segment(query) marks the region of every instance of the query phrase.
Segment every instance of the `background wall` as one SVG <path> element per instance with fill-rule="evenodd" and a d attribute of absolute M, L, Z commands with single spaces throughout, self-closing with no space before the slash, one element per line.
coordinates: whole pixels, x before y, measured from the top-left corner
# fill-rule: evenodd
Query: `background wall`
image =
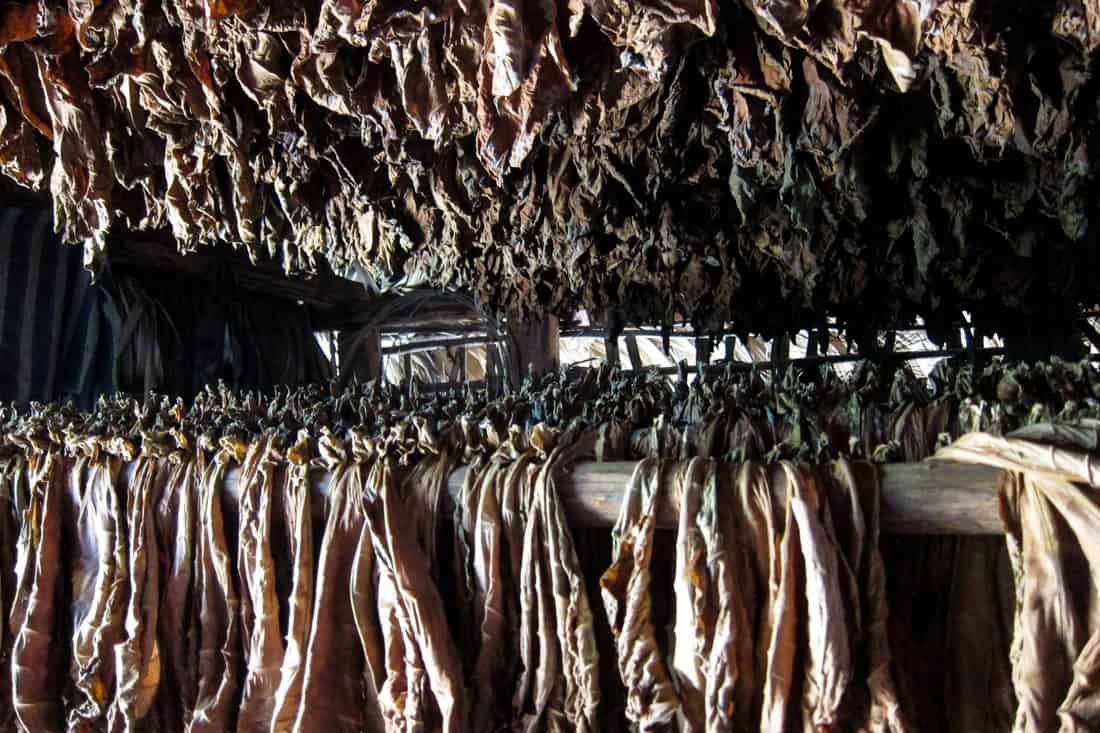
<path fill-rule="evenodd" d="M 24 403 L 29 401 L 70 400 L 87 409 L 99 395 L 121 390 L 135 392 L 150 390 L 189 397 L 206 385 L 223 381 L 237 388 L 269 390 L 275 385 L 325 380 L 331 376 L 331 365 L 319 347 L 311 327 L 309 311 L 293 301 L 257 295 L 238 288 L 228 268 L 211 278 L 182 277 L 178 273 L 105 267 L 94 283 L 83 267 L 81 249 L 62 245 L 53 228 L 49 209 L 33 206 L 0 207 L 0 400 Z"/>

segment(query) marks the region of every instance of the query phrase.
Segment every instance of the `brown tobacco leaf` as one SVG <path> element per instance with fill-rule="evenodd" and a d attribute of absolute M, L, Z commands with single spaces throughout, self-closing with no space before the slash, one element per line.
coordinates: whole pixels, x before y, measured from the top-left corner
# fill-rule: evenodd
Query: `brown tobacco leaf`
<path fill-rule="evenodd" d="M 1100 562 L 1100 548 L 1095 540 L 1100 511 L 1091 490 L 1100 480 L 1100 468 L 1094 455 L 1071 449 L 971 432 L 937 454 L 944 458 L 994 466 L 1008 471 L 1001 492 L 1002 511 L 1017 579 L 1017 598 L 1012 651 L 1013 681 L 1018 702 L 1014 727 L 1019 730 L 1054 730 L 1066 727 L 1086 727 L 1096 722 L 1096 677 L 1099 631 L 1078 594 L 1092 595 L 1076 583 L 1082 572 L 1094 585 Z"/>
<path fill-rule="evenodd" d="M 365 663 L 363 669 L 364 679 L 365 717 L 370 729 L 385 726 L 379 696 L 386 676 L 386 650 L 379 619 L 382 596 L 375 580 L 375 567 L 376 561 L 371 532 L 367 522 L 363 522 L 351 569 L 350 594 L 353 614 Z M 370 478 L 370 465 L 360 464 L 357 468 L 357 481 L 364 481 Z"/>
<path fill-rule="evenodd" d="M 110 727 L 116 730 L 134 730 L 143 725 L 152 708 L 162 678 L 162 663 L 158 633 L 160 594 L 160 556 L 158 549 L 155 522 L 155 508 L 163 483 L 164 466 L 152 440 L 145 443 L 149 452 L 139 457 L 127 489 L 126 502 L 126 518 L 129 546 L 126 551 L 130 566 L 125 570 L 129 586 L 128 602 L 120 632 L 120 640 L 115 647 L 115 665 L 117 680 L 117 692 L 110 713 Z"/>
<path fill-rule="evenodd" d="M 362 703 L 365 659 L 358 645 L 346 643 L 357 637 L 357 623 L 349 589 L 357 543 L 364 526 L 363 485 L 355 465 L 347 461 L 347 455 L 341 443 L 326 436 L 321 442 L 321 451 L 332 477 L 329 486 L 327 520 L 321 542 L 314 605 L 305 658 L 305 668 L 300 702 L 293 730 L 305 731 L 326 729 L 343 731 L 362 730 L 365 724 L 365 707 Z"/>
<path fill-rule="evenodd" d="M 40 2 L 34 1 L 30 2 L 22 2 L 6 3 L 0 10 L 0 46 L 6 46 L 12 43 L 30 40 L 38 36 L 39 15 L 42 10 Z"/>
<path fill-rule="evenodd" d="M 103 631 L 112 636 L 117 631 L 110 622 L 107 606 L 119 560 L 115 543 L 121 524 L 118 500 L 109 467 L 99 459 L 94 466 L 89 455 L 81 455 L 75 459 L 68 481 L 68 498 L 77 509 L 70 514 L 76 518 L 69 528 L 76 541 L 72 577 L 73 615 L 73 656 L 69 680 L 75 692 L 75 703 L 69 713 L 69 725 L 77 726 L 83 720 L 105 722 L 107 684 L 95 678 L 102 676 L 111 681 L 110 672 L 113 668 L 113 658 L 97 647 L 103 644 Z"/>
<path fill-rule="evenodd" d="M 159 628 L 162 680 L 158 690 L 156 705 L 160 719 L 181 721 L 190 719 L 197 694 L 197 655 L 195 651 L 198 640 L 192 593 L 195 581 L 194 560 L 195 556 L 198 483 L 203 469 L 182 452 L 176 452 L 171 459 L 164 486 L 157 503 L 155 521 L 159 547 L 164 571 L 160 581 L 161 590 Z"/>
<path fill-rule="evenodd" d="M 222 485 L 231 460 L 227 451 L 222 451 L 206 466 L 199 485 L 197 523 L 199 534 L 195 556 L 195 611 L 199 621 L 199 642 L 197 652 L 197 695 L 189 729 L 194 732 L 224 730 L 235 718 L 242 666 L 241 660 L 239 601 L 233 580 L 233 560 L 228 553 L 221 499 Z"/>
<path fill-rule="evenodd" d="M 600 702 L 599 662 L 592 616 L 580 563 L 558 494 L 558 478 L 574 460 L 589 454 L 594 441 L 591 434 L 561 436 L 541 423 L 531 430 L 527 450 L 521 452 L 507 476 L 517 484 L 521 510 L 514 521 L 523 521 L 521 547 L 509 539 L 507 547 L 513 567 L 506 586 L 511 590 L 507 597 L 514 604 L 518 597 L 518 613 L 508 637 L 518 637 L 518 652 L 521 665 L 512 702 L 513 727 L 528 731 L 560 729 L 567 722 L 574 730 L 587 731 L 599 729 L 597 714 Z"/>
<path fill-rule="evenodd" d="M 20 521 L 19 512 L 21 490 L 25 490 L 26 484 L 25 462 L 21 456 L 13 455 L 0 460 L 0 569 L 0 591 L 2 595 L 3 611 L 0 616 L 0 673 L 3 679 L 11 679 L 13 631 L 9 623 L 9 615 L 16 592 L 16 560 Z M 13 689 L 11 685 L 3 685 L 0 689 L 0 726 L 15 728 L 15 711 L 13 705 Z"/>
<path fill-rule="evenodd" d="M 286 487 L 283 502 L 285 509 L 290 559 L 292 564 L 287 629 L 278 686 L 272 713 L 272 730 L 291 730 L 300 705 L 314 604 L 316 564 L 314 560 L 314 521 L 311 505 L 309 470 L 311 443 L 306 435 L 300 435 L 298 442 L 287 451 L 288 461 Z"/>
<path fill-rule="evenodd" d="M 889 640 L 885 569 L 879 547 L 880 502 L 877 469 L 868 463 L 853 463 L 842 459 L 833 463 L 830 499 L 837 543 L 849 572 L 849 581 L 844 590 L 851 595 L 848 600 L 858 611 L 856 625 L 857 633 L 851 637 L 858 642 L 853 649 L 853 681 L 845 705 L 845 716 L 865 730 L 901 733 L 912 728 L 909 717 L 902 709 L 891 669 L 892 655 Z"/>
<path fill-rule="evenodd" d="M 413 730 L 426 726 L 445 731 L 458 731 L 467 727 L 470 710 L 458 652 L 452 639 L 440 596 L 431 575 L 424 549 L 417 541 L 416 525 L 408 509 L 410 500 L 423 489 L 415 489 L 408 481 L 417 482 L 415 474 L 400 481 L 390 456 L 377 459 L 367 481 L 372 495 L 365 513 L 373 541 L 378 572 L 378 614 L 385 646 L 386 674 L 379 698 L 388 727 L 397 730 Z M 436 456 L 433 460 L 450 460 Z"/>
<path fill-rule="evenodd" d="M 652 612 L 650 577 L 657 504 L 663 500 L 665 466 L 659 460 L 647 459 L 639 464 L 624 494 L 623 506 L 613 532 L 613 562 L 600 580 L 608 620 L 615 639 L 620 674 L 628 695 L 626 713 L 629 720 L 641 729 L 670 724 L 676 719 L 680 703 L 657 641 Z"/>
<path fill-rule="evenodd" d="M 17 720 L 23 730 L 61 730 L 64 726 L 60 683 L 52 657 L 50 641 L 53 637 L 57 611 L 56 603 L 61 566 L 60 557 L 62 522 L 62 497 L 66 475 L 70 467 L 61 457 L 50 452 L 30 456 L 27 464 L 29 497 L 22 518 L 22 527 L 17 547 L 17 582 L 9 623 L 14 640 L 11 655 L 13 703 Z"/>
<path fill-rule="evenodd" d="M 237 568 L 241 598 L 242 635 L 246 666 L 237 725 L 239 731 L 269 731 L 274 708 L 284 650 L 279 625 L 279 600 L 276 594 L 276 568 L 271 546 L 273 530 L 273 507 L 276 492 L 283 487 L 276 482 L 278 454 L 271 438 L 252 444 L 250 452 L 259 454 L 247 457 L 239 480 L 240 490 L 239 531 Z"/>
<path fill-rule="evenodd" d="M 711 606 L 710 577 L 706 565 L 706 539 L 699 522 L 705 484 L 713 481 L 714 462 L 695 459 L 679 465 L 672 493 L 679 508 L 674 589 L 676 603 L 671 672 L 677 679 L 685 730 L 704 731 L 707 715 L 705 706 L 707 661 L 710 656 L 715 620 Z"/>
<path fill-rule="evenodd" d="M 837 725 L 840 705 L 852 675 L 851 649 L 844 597 L 842 593 L 842 565 L 834 542 L 830 536 L 825 499 L 811 470 L 784 463 L 791 520 L 787 525 L 788 534 L 797 530 L 802 557 L 802 591 L 806 597 L 806 648 L 808 652 L 802 703 L 804 719 L 819 728 L 830 728 Z"/>
<path fill-rule="evenodd" d="M 1098 295 L 1095 281 L 1065 275 L 1089 265 L 1097 151 L 1087 143 L 1100 114 L 1087 100 L 1100 17 L 1090 2 L 1027 3 L 878 0 L 857 3 L 576 0 L 410 3 L 233 1 L 8 3 L 0 16 L 0 171 L 27 187 L 50 190 L 58 228 L 99 263 L 112 229 L 170 229 L 183 251 L 222 242 L 283 261 L 288 271 L 312 271 L 325 261 L 339 271 L 360 270 L 381 290 L 428 283 L 469 289 L 495 312 L 526 316 L 620 305 L 626 320 L 660 320 L 677 311 L 707 328 L 733 319 L 747 331 L 775 331 L 823 311 L 885 323 L 917 313 L 942 321 L 963 308 L 994 324 L 997 308 L 1018 311 L 1029 301 L 1069 307 Z"/>
<path fill-rule="evenodd" d="M 508 660 L 505 651 L 506 618 L 505 613 L 505 574 L 510 566 L 502 540 L 504 525 L 502 521 L 500 503 L 508 475 L 507 466 L 503 465 L 490 467 L 482 484 L 473 537 L 473 564 L 475 583 L 475 618 L 480 635 L 477 662 L 473 679 L 476 680 L 471 719 L 475 730 L 498 726 L 500 722 L 491 718 L 505 708 L 495 701 Z"/>
<path fill-rule="evenodd" d="M 599 662 L 591 609 L 580 564 L 557 487 L 558 474 L 574 459 L 573 447 L 567 445 L 554 448 L 547 458 L 535 484 L 535 501 L 542 514 L 542 524 L 547 535 L 544 545 L 550 567 L 556 570 L 550 574 L 554 592 L 557 638 L 560 651 L 563 676 L 563 717 L 571 722 L 577 731 L 593 731 L 598 729 L 597 713 L 600 702 Z"/>
<path fill-rule="evenodd" d="M 766 558 L 769 545 L 775 545 L 764 531 L 756 533 L 769 544 L 754 546 L 750 533 L 742 530 L 750 515 L 742 503 L 752 491 L 752 477 L 759 474 L 747 463 L 727 480 L 722 475 L 730 473 L 720 468 L 710 474 L 703 488 L 702 505 L 698 521 L 706 546 L 706 569 L 711 585 L 710 591 L 713 620 L 710 654 L 704 665 L 705 683 L 706 731 L 743 728 L 758 720 L 759 711 L 753 703 L 759 694 L 760 675 L 756 661 L 758 646 L 755 621 L 762 608 L 758 601 L 766 596 L 760 592 L 762 585 L 752 572 L 753 552 L 763 552 Z"/>

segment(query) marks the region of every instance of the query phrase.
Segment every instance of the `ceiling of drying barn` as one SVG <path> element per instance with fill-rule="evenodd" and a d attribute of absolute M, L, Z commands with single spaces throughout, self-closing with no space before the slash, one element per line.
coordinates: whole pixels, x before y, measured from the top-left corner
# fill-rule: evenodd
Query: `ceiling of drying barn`
<path fill-rule="evenodd" d="M 169 230 L 183 250 L 226 242 L 304 273 L 323 265 L 368 277 L 380 291 L 420 284 L 467 289 L 492 310 L 522 315 L 617 307 L 628 322 L 687 317 L 704 329 L 728 320 L 747 331 L 765 332 L 831 314 L 845 324 L 872 327 L 920 316 L 934 328 L 968 309 L 993 327 L 1028 311 L 1063 312 L 1097 300 L 1096 182 L 1098 98 L 1095 49 L 1100 42 L 1100 14 L 1094 1 L 776 0 L 331 0 L 263 2 L 256 0 L 43 0 L 0 4 L 0 166 L 9 177 L 53 197 L 56 224 L 97 263 L 117 231 Z"/>

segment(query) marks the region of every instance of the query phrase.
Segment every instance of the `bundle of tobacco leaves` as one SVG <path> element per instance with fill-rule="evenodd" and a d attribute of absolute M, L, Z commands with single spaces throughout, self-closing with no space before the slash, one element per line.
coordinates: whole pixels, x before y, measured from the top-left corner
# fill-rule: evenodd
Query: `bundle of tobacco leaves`
<path fill-rule="evenodd" d="M 726 457 L 733 461 L 795 459 L 815 462 L 840 457 L 886 461 L 920 460 L 937 446 L 969 431 L 1008 435 L 1037 425 L 1066 424 L 1087 425 L 1100 418 L 1100 370 L 1091 363 L 1054 360 L 1032 364 L 997 361 L 983 368 L 942 363 L 926 380 L 903 368 L 889 374 L 866 362 L 845 378 L 827 366 L 814 369 L 788 368 L 779 379 L 760 372 L 729 369 L 703 376 L 691 383 L 668 380 L 655 371 L 631 374 L 610 369 L 562 371 L 527 380 L 519 389 L 498 396 L 465 384 L 435 390 L 413 383 L 399 386 L 376 382 L 277 389 L 269 394 L 233 391 L 224 385 L 207 385 L 190 403 L 150 393 L 143 398 L 122 394 L 101 397 L 92 411 L 82 412 L 70 404 L 32 404 L 25 410 L 5 406 L 0 414 L 0 432 L 5 452 L 24 452 L 34 446 L 71 446 L 83 439 L 140 447 L 144 441 L 171 442 L 186 450 L 218 451 L 226 444 L 272 438 L 289 445 L 304 439 L 313 444 L 328 436 L 347 441 L 354 435 L 406 445 L 411 455 L 420 436 L 456 433 L 465 444 L 501 445 L 513 430 L 528 431 L 540 423 L 559 430 L 599 430 L 599 455 L 608 459 L 675 456 Z"/>
<path fill-rule="evenodd" d="M 310 271 L 325 259 L 338 270 L 364 270 L 381 289 L 423 282 L 468 289 L 494 311 L 527 315 L 617 306 L 632 321 L 660 321 L 685 313 L 702 329 L 730 320 L 747 330 L 769 333 L 823 312 L 866 327 L 920 314 L 935 327 L 968 308 L 986 327 L 1008 329 L 1023 315 L 1061 318 L 1080 303 L 1095 303 L 1096 236 L 1087 223 L 1096 215 L 1096 48 L 1100 41 L 1100 7 L 1084 0 L 1048 2 L 889 0 L 855 3 L 756 0 L 405 2 L 182 0 L 79 2 L 31 0 L 0 7 L 0 170 L 27 187 L 50 193 L 58 226 L 70 242 L 83 242 L 90 264 L 100 261 L 112 230 L 170 229 L 183 251 L 219 241 L 281 259 L 289 271 Z"/>

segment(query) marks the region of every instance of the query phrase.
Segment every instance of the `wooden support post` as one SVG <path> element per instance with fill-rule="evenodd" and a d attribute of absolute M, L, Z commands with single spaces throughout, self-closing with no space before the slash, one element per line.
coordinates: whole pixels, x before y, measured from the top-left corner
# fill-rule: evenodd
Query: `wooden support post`
<path fill-rule="evenodd" d="M 618 345 L 618 339 L 608 336 L 604 340 L 605 343 L 606 363 L 614 367 L 619 367 L 621 362 Z"/>
<path fill-rule="evenodd" d="M 807 340 L 805 353 L 805 357 L 810 358 L 817 357 L 819 353 L 818 346 L 818 332 L 811 328 L 807 330 Z"/>
<path fill-rule="evenodd" d="M 893 355 L 896 349 L 896 331 L 890 330 L 885 333 L 881 350 L 883 355 L 888 358 Z"/>
<path fill-rule="evenodd" d="M 544 320 L 523 322 L 510 320 L 506 325 L 506 329 L 509 353 L 509 377 L 514 388 L 518 389 L 525 377 L 531 374 L 537 377 L 558 369 L 560 363 L 559 320 L 551 316 Z"/>
<path fill-rule="evenodd" d="M 724 354 L 726 362 L 732 362 L 736 361 L 736 337 L 732 335 L 727 335 L 724 339 Z"/>
<path fill-rule="evenodd" d="M 818 331 L 818 345 L 819 353 L 823 356 L 828 356 L 832 343 L 831 334 L 827 322 L 820 327 Z"/>
<path fill-rule="evenodd" d="M 484 379 L 486 387 L 486 391 L 491 399 L 496 393 L 497 362 L 492 344 L 487 344 L 485 348 L 485 358 Z"/>
<path fill-rule="evenodd" d="M 363 383 L 380 377 L 382 361 L 380 339 L 380 331 L 376 328 L 367 328 L 356 331 L 341 331 L 338 335 L 338 348 L 340 356 L 340 371 L 339 380 L 342 385 L 349 383 L 353 376 Z"/>
<path fill-rule="evenodd" d="M 605 361 L 609 366 L 617 368 L 621 367 L 621 359 L 619 351 L 618 338 L 623 330 L 623 320 L 620 313 L 613 308 L 609 308 L 604 312 L 603 323 L 604 331 Z"/>
<path fill-rule="evenodd" d="M 785 372 L 790 353 L 790 343 L 788 334 L 784 332 L 775 337 L 772 342 L 770 359 L 774 379 L 778 382 L 783 376 Z"/>
<path fill-rule="evenodd" d="M 946 329 L 946 338 L 945 347 L 951 349 L 961 349 L 963 345 L 962 336 L 962 329 L 955 326 Z"/>
<path fill-rule="evenodd" d="M 639 370 L 643 369 L 643 365 L 642 360 L 637 342 L 637 337 L 634 335 L 629 335 L 625 337 L 628 356 L 630 363 L 631 369 L 635 370 Z"/>
<path fill-rule="evenodd" d="M 695 355 L 695 360 L 696 364 L 709 364 L 711 354 L 713 349 L 711 337 L 698 337 L 694 339 Z"/>

